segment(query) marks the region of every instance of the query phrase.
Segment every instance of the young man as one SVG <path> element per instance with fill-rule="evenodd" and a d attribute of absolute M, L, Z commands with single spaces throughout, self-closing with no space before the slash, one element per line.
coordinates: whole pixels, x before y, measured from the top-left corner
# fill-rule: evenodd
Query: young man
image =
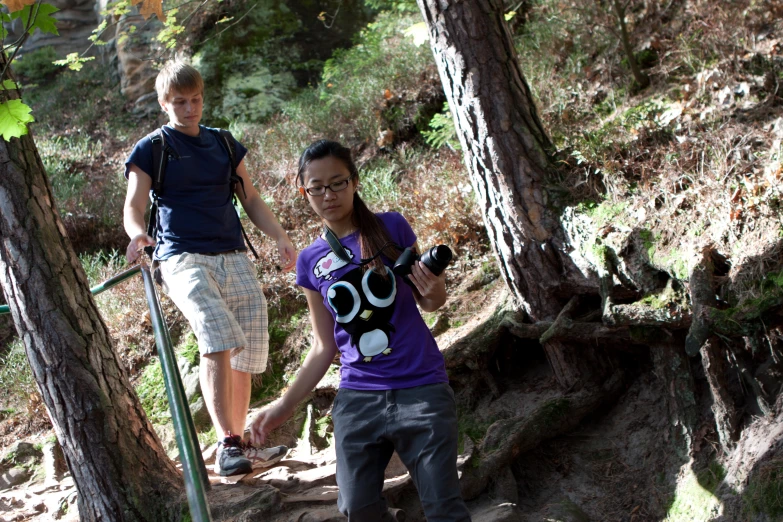
<path fill-rule="evenodd" d="M 247 256 L 239 218 L 232 202 L 234 193 L 255 226 L 276 240 L 282 267 L 288 271 L 295 266 L 297 254 L 286 233 L 251 183 L 243 159 L 248 149 L 234 139 L 236 173 L 243 182 L 232 185 L 229 153 L 222 136 L 215 130 L 199 125 L 202 114 L 204 85 L 201 75 L 192 67 L 177 60 L 166 64 L 157 76 L 156 89 L 161 108 L 168 115 L 169 123 L 161 129 L 168 156 L 162 193 L 158 195 L 157 231 L 155 239 L 147 235 L 144 215 L 152 184 L 153 146 L 149 136 L 139 140 L 125 164 L 128 187 L 124 208 L 124 227 L 131 239 L 126 252 L 128 262 L 136 262 L 145 246 L 155 246 L 153 258 L 159 262 L 167 293 L 188 320 L 197 337 L 201 354 L 200 373 L 201 389 L 219 440 L 215 471 L 224 476 L 251 472 L 253 462 L 266 459 L 266 464 L 281 459 L 287 449 L 283 447 L 266 450 L 266 455 L 242 442 L 251 391 L 251 374 L 263 372 L 267 363 L 268 343 L 266 302 L 252 263 Z"/>

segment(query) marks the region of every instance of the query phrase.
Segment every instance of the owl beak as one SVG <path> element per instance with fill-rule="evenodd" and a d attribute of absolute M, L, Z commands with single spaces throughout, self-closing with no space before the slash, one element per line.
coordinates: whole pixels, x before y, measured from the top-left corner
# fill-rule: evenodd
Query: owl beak
<path fill-rule="evenodd" d="M 371 310 L 366 310 L 362 312 L 359 317 L 364 320 L 366 321 L 369 320 L 373 313 L 373 311 Z"/>

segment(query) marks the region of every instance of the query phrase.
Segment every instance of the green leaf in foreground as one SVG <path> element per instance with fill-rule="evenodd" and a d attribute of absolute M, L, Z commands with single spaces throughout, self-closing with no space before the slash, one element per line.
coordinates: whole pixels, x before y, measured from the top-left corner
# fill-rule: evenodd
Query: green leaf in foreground
<path fill-rule="evenodd" d="M 7 142 L 13 137 L 20 137 L 28 132 L 27 124 L 34 121 L 34 117 L 30 114 L 31 108 L 18 99 L 14 99 L 0 104 L 0 134 Z"/>
<path fill-rule="evenodd" d="M 46 3 L 41 3 L 38 8 L 35 18 L 29 29 L 29 34 L 33 34 L 36 28 L 43 32 L 55 35 L 59 35 L 56 25 L 57 20 L 50 15 L 60 10 L 53 5 Z M 31 16 L 32 10 L 36 5 L 27 5 L 22 10 L 11 13 L 11 19 L 15 19 L 20 18 L 24 21 L 29 21 Z"/>
<path fill-rule="evenodd" d="M 84 63 L 95 59 L 95 57 L 80 57 L 78 53 L 74 52 L 67 55 L 65 59 L 53 61 L 54 65 L 64 66 L 68 66 L 70 70 L 78 71 L 82 69 Z"/>

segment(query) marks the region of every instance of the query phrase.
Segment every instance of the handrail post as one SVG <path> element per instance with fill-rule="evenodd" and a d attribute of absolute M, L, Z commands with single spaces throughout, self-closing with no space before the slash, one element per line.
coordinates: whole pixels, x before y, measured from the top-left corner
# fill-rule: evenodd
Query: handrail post
<path fill-rule="evenodd" d="M 191 515 L 193 522 L 211 522 L 212 520 L 205 493 L 210 487 L 207 473 L 198 443 L 195 429 L 187 402 L 167 326 L 164 320 L 157 293 L 149 268 L 144 264 L 141 270 L 157 348 L 163 372 L 165 385 L 168 398 L 184 475 L 186 490 Z"/>

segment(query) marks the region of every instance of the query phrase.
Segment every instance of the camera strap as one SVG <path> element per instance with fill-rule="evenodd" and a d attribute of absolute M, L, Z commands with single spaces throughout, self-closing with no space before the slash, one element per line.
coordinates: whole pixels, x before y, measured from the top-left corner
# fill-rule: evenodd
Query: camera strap
<path fill-rule="evenodd" d="M 324 234 L 325 238 L 329 245 L 331 249 L 335 254 L 338 258 L 347 263 L 352 263 L 351 258 L 334 233 L 328 226 L 324 226 Z"/>
<path fill-rule="evenodd" d="M 324 226 L 324 236 L 331 249 L 339 259 L 348 264 L 353 264 L 361 267 L 370 263 L 381 254 L 386 247 L 391 245 L 394 246 L 400 250 L 404 249 L 394 242 L 389 242 L 382 247 L 377 253 L 370 258 L 366 259 L 360 259 L 359 263 L 353 262 L 349 254 L 340 242 L 336 235 L 328 226 Z"/>

